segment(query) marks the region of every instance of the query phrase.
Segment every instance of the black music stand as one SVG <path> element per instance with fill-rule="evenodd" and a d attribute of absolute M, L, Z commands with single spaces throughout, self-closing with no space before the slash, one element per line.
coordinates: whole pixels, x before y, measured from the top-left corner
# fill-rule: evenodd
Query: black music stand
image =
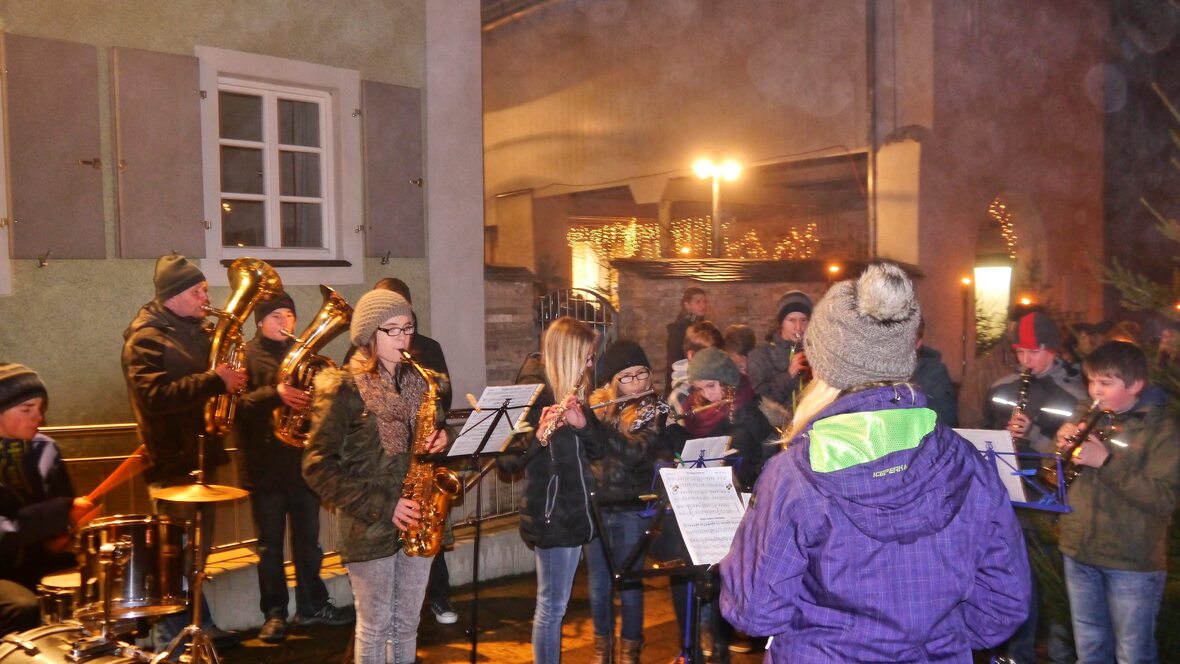
<path fill-rule="evenodd" d="M 540 384 L 536 385 L 526 403 L 513 403 L 513 398 L 505 398 L 495 409 L 478 409 L 474 412 L 487 414 L 475 423 L 478 427 L 487 423 L 480 440 L 469 453 L 457 454 L 453 458 L 468 458 L 476 472 L 476 513 L 473 545 L 472 568 L 472 579 L 473 595 L 469 625 L 467 631 L 471 643 L 470 662 L 476 664 L 478 653 L 478 642 L 479 566 L 479 557 L 482 532 L 482 480 L 485 470 L 481 461 L 485 457 L 490 457 L 487 467 L 488 471 L 495 459 L 503 450 L 485 450 L 502 419 L 508 416 L 510 410 L 518 410 L 530 408 L 541 388 Z M 451 449 L 463 434 L 473 428 L 470 424 L 456 438 Z"/>
<path fill-rule="evenodd" d="M 650 568 L 633 569 L 638 562 L 645 558 L 652 544 L 660 533 L 664 517 L 672 509 L 665 491 L 649 495 L 655 499 L 648 509 L 655 511 L 642 539 L 632 547 L 623 563 L 621 571 L 616 569 L 610 545 L 603 533 L 601 513 L 595 494 L 591 494 L 592 513 L 612 581 L 611 604 L 620 585 L 624 582 L 662 576 L 686 578 L 688 586 L 686 596 L 687 606 L 685 626 L 677 662 L 681 664 L 706 664 L 700 644 L 700 618 L 704 597 L 709 591 L 714 565 L 691 565 L 679 560 L 663 566 L 658 564 Z M 736 456 L 705 458 L 703 450 L 695 461 L 690 462 L 689 468 L 705 468 L 708 461 L 733 461 L 741 458 Z M 668 464 L 658 464 L 652 484 L 657 484 L 660 467 L 668 467 Z"/>

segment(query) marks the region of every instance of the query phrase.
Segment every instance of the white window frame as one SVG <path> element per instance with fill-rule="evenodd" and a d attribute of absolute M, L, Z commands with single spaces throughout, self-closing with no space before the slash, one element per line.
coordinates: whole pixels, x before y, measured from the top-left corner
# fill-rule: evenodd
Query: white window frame
<path fill-rule="evenodd" d="M 279 267 L 285 285 L 360 284 L 364 278 L 362 134 L 360 122 L 360 73 L 355 70 L 198 45 L 194 51 L 200 62 L 201 88 L 206 94 L 201 106 L 204 205 L 208 228 L 206 232 L 206 256 L 201 265 L 212 286 L 227 286 L 227 272 L 220 262 L 247 255 L 265 260 L 348 261 L 349 266 L 320 265 L 308 267 Z M 279 98 L 325 102 L 321 114 L 321 168 L 326 172 L 321 182 L 323 234 L 324 248 L 222 247 L 221 219 L 220 137 L 217 93 L 222 90 L 252 94 L 271 89 Z M 269 187 L 278 185 L 278 163 L 269 156 L 265 168 Z M 263 132 L 272 131 L 277 144 L 277 129 L 270 114 L 264 110 Z M 268 223 L 279 225 L 277 212 L 268 216 Z M 308 93 L 301 98 L 300 89 Z"/>

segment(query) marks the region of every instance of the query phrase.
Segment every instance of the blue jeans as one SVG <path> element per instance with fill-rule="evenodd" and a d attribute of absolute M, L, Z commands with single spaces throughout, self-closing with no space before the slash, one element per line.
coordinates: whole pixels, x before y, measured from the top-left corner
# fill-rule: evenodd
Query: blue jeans
<path fill-rule="evenodd" d="M 561 630 L 581 552 L 581 546 L 569 547 L 535 548 L 537 575 L 537 596 L 532 633 L 533 656 L 535 664 L 559 664 L 561 657 Z"/>
<path fill-rule="evenodd" d="M 1121 570 L 1087 565 L 1065 556 L 1065 574 L 1070 603 L 1078 664 L 1117 662 L 1123 664 L 1159 662 L 1155 633 L 1156 619 L 1160 608 L 1166 577 L 1166 571 L 1141 572 Z"/>
<path fill-rule="evenodd" d="M 602 536 L 584 545 L 588 572 L 590 602 L 595 636 L 613 637 L 615 623 L 612 587 L 613 581 L 607 561 Z M 637 511 L 601 512 L 601 526 L 606 545 L 610 546 L 613 563 L 619 571 L 627 556 L 644 535 L 649 520 Z M 620 584 L 620 599 L 622 619 L 621 638 L 636 641 L 641 640 L 643 633 L 643 584 L 641 579 L 633 579 Z M 641 557 L 631 569 L 639 569 L 643 563 Z"/>
<path fill-rule="evenodd" d="M 410 557 L 400 550 L 392 556 L 361 562 L 347 563 L 356 609 L 355 646 L 355 663 L 360 664 L 412 664 L 416 658 L 416 640 L 422 606 L 433 557 Z"/>
<path fill-rule="evenodd" d="M 323 607 L 328 600 L 328 593 L 320 575 L 323 553 L 318 541 L 320 500 L 318 496 L 299 478 L 290 486 L 280 489 L 259 489 L 251 493 L 252 514 L 258 537 L 259 564 L 257 569 L 260 592 L 260 609 L 266 618 L 280 617 L 287 618 L 289 598 L 284 566 L 284 548 L 288 518 L 290 515 L 291 547 L 296 577 L 296 613 L 308 617 Z"/>

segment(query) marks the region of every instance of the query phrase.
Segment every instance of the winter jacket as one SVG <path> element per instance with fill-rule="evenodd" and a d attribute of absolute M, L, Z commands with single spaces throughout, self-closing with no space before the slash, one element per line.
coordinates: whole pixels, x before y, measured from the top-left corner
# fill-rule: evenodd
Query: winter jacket
<path fill-rule="evenodd" d="M 38 433 L 32 440 L 0 439 L 0 578 L 17 582 L 31 588 L 40 580 L 41 574 L 54 571 L 46 566 L 47 553 L 42 546 L 45 541 L 68 531 L 71 525 L 69 519 L 75 493 L 59 451 L 53 440 Z"/>
<path fill-rule="evenodd" d="M 747 363 L 747 372 L 756 393 L 764 399 L 769 399 L 793 412 L 795 399 L 802 388 L 802 376 L 790 377 L 789 370 L 795 344 L 783 339 L 777 330 L 770 342 L 760 344 L 750 351 Z"/>
<path fill-rule="evenodd" d="M 209 399 L 225 393 L 225 383 L 208 365 L 212 339 L 200 319 L 178 316 L 158 302 L 153 301 L 144 305 L 125 331 L 121 359 L 133 412 L 138 424 L 138 437 L 146 447 L 152 463 L 144 473 L 149 482 L 190 483 L 189 472 L 197 469 L 199 436 L 205 432 L 204 409 Z M 206 436 L 205 449 L 206 470 L 224 464 L 228 461 L 220 436 Z"/>
<path fill-rule="evenodd" d="M 303 459 L 303 475 L 310 487 L 338 510 L 339 550 L 344 563 L 372 560 L 394 555 L 402 546 L 398 530 L 392 519 L 395 507 L 402 494 L 403 482 L 411 460 L 408 453 L 390 455 L 383 447 L 377 429 L 377 419 L 368 412 L 351 373 L 346 369 L 326 369 L 316 375 L 312 426 Z"/>
<path fill-rule="evenodd" d="M 1041 410 L 1046 407 L 1070 413 L 1079 401 L 1086 399 L 1086 389 L 1081 371 L 1073 365 L 1067 364 L 1058 358 L 1048 370 L 1042 374 L 1034 376 L 1029 386 L 1027 414 L 1031 421 L 1024 441 L 1017 441 L 1018 452 L 1032 451 L 1047 454 L 1055 450 L 1054 438 L 1057 430 L 1068 420 L 1069 415 L 1057 415 Z M 995 402 L 997 397 L 1008 402 L 1017 402 L 1020 388 L 1020 375 L 1016 373 L 1005 377 L 996 382 L 987 393 L 983 407 L 984 416 L 983 429 L 1005 429 L 1014 407 Z"/>
<path fill-rule="evenodd" d="M 244 346 L 248 379 L 247 391 L 239 398 L 234 422 L 237 446 L 243 455 L 243 485 L 250 490 L 262 490 L 279 491 L 298 488 L 304 483 L 301 472 L 303 448 L 285 444 L 274 436 L 273 416 L 274 410 L 284 405 L 277 389 L 277 375 L 283 359 L 294 343 L 292 340 L 276 341 L 258 334 Z"/>
<path fill-rule="evenodd" d="M 661 416 L 650 421 L 638 431 L 632 432 L 629 424 L 636 409 L 641 407 L 642 401 L 631 401 L 622 405 L 622 417 L 616 426 L 603 422 L 601 428 L 604 447 L 602 458 L 589 462 L 597 488 L 597 505 L 604 511 L 612 511 L 641 509 L 645 503 L 637 496 L 652 492 L 654 465 L 662 449 L 657 421 Z M 612 398 L 609 390 L 604 388 L 591 393 L 590 405 L 606 402 Z"/>
<path fill-rule="evenodd" d="M 916 385 L 926 394 L 928 405 L 937 415 L 938 423 L 951 427 L 958 427 L 957 416 L 958 407 L 954 387 L 946 366 L 941 359 L 941 352 L 924 345 L 916 350 L 916 365 L 910 382 Z"/>
<path fill-rule="evenodd" d="M 1140 399 L 1140 403 L 1126 413 L 1115 416 L 1121 429 L 1106 446 L 1112 457 L 1102 468 L 1084 467 L 1069 489 L 1068 502 L 1073 511 L 1060 517 L 1059 548 L 1063 553 L 1084 564 L 1115 569 L 1137 571 L 1165 570 L 1167 530 L 1177 504 L 1177 494 L 1180 489 L 1180 437 L 1175 419 L 1167 412 L 1167 407 Z"/>
<path fill-rule="evenodd" d="M 1021 530 L 998 474 L 967 441 L 936 421 L 922 394 L 903 384 L 869 389 L 840 397 L 819 414 L 813 424 L 768 464 L 727 556 L 721 561 L 721 611 L 734 626 L 752 635 L 776 636 L 766 661 L 799 664 L 849 662 L 972 662 L 971 651 L 1001 644 L 1026 618 L 1031 579 Z"/>
<path fill-rule="evenodd" d="M 591 505 L 591 494 L 595 489 L 594 477 L 590 469 L 590 461 L 603 458 L 603 435 L 600 424 L 588 407 L 582 404 L 587 426 L 578 430 L 568 424 L 556 428 L 548 445 L 543 447 L 533 434 L 527 437 L 527 449 L 511 448 L 497 459 L 500 469 L 511 473 L 523 468 L 525 473 L 524 503 L 520 511 L 520 531 L 522 539 L 530 546 L 546 548 L 580 546 L 597 536 Z M 530 415 L 531 424 L 536 428 L 537 414 Z"/>

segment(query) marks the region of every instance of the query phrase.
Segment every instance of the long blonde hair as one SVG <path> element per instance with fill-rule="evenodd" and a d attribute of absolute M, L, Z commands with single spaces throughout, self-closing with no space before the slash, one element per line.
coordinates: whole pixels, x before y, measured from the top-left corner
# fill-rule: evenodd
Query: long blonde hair
<path fill-rule="evenodd" d="M 546 375 L 556 400 L 563 399 L 574 387 L 589 369 L 586 361 L 594 346 L 595 333 L 588 325 L 571 317 L 566 316 L 555 320 L 545 332 L 542 344 L 542 357 Z M 577 395 L 580 400 L 584 400 L 586 393 L 586 386 L 591 382 L 587 376 L 581 383 Z"/>
<path fill-rule="evenodd" d="M 841 390 L 831 386 L 817 375 L 804 389 L 794 412 L 789 429 L 780 442 L 784 448 L 802 431 L 809 425 L 816 415 L 833 402 L 840 396 Z"/>

